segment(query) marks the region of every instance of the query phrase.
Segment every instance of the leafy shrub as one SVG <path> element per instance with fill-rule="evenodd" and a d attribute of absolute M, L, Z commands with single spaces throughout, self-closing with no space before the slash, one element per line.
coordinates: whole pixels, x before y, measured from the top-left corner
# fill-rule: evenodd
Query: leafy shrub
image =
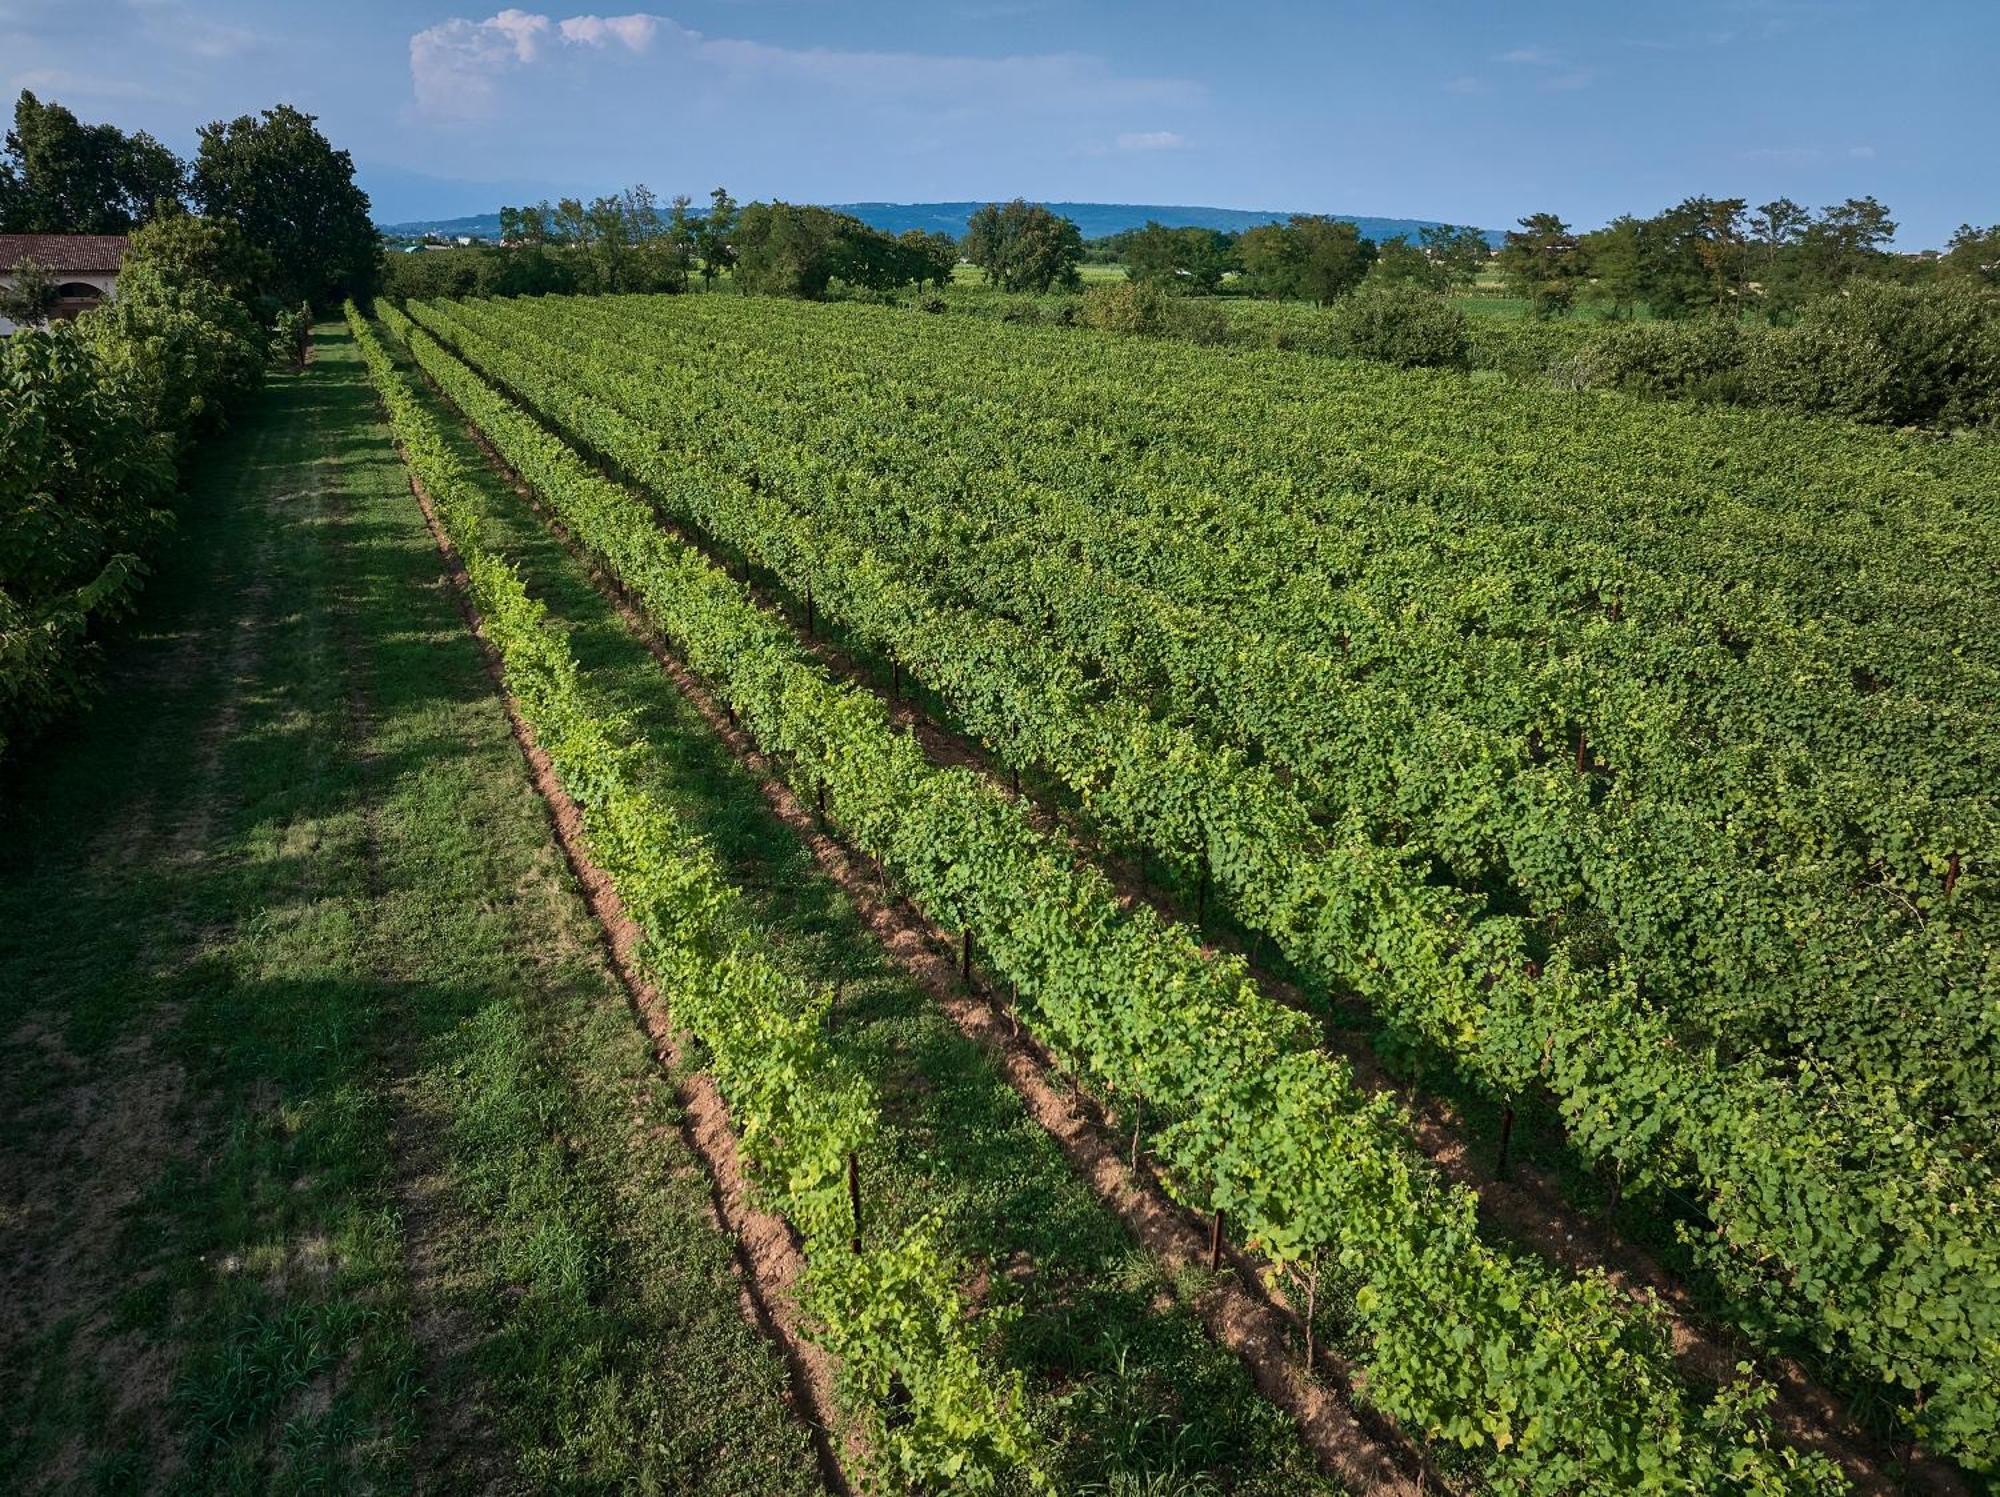
<path fill-rule="evenodd" d="M 312 316 L 310 307 L 304 302 L 295 307 L 282 309 L 275 316 L 270 341 L 270 360 L 275 365 L 303 365 L 310 341 Z"/>
<path fill-rule="evenodd" d="M 1402 283 L 1363 288 L 1342 299 L 1334 308 L 1334 325 L 1342 348 L 1351 355 L 1373 359 L 1404 368 L 1465 368 L 1469 365 L 1470 331 L 1464 311 L 1442 295 L 1414 284 Z"/>
<path fill-rule="evenodd" d="M 91 623 L 123 612 L 145 571 L 139 556 L 169 521 L 162 506 L 173 484 L 168 441 L 143 425 L 139 404 L 103 361 L 82 327 L 73 322 L 19 332 L 0 343 L 0 750 L 30 735 L 86 694 Z"/>
<path fill-rule="evenodd" d="M 1581 360 L 1590 373 L 1588 381 L 1658 398 L 1735 399 L 1742 393 L 1744 363 L 1753 334 L 1739 322 L 1707 318 L 1682 321 L 1608 323 L 1597 330 Z"/>
<path fill-rule="evenodd" d="M 1565 388 L 1584 388 L 1599 379 L 1590 351 L 1603 325 L 1567 320 L 1482 316 L 1469 321 L 1471 332 L 1470 360 L 1473 368 L 1495 371 L 1523 381 L 1549 380 Z"/>
<path fill-rule="evenodd" d="M 227 406 L 259 384 L 268 358 L 268 337 L 243 302 L 208 280 L 176 280 L 144 262 L 124 268 L 114 300 L 79 317 L 78 326 L 96 349 L 102 365 L 136 399 L 143 422 L 154 431 L 172 434 L 181 446 L 219 425 Z"/>
<path fill-rule="evenodd" d="M 1840 415 L 1882 424 L 1974 426 L 2000 419 L 2000 300 L 1977 286 L 1950 282 L 1918 287 L 1861 281 L 1842 294 L 1809 304 L 1794 327 L 1759 343 L 1747 374 L 1752 393 L 1760 401 L 1801 411 Z"/>
<path fill-rule="evenodd" d="M 1127 281 L 1102 283 L 1088 289 L 1081 303 L 1078 319 L 1082 324 L 1102 331 L 1172 338 L 1207 344 L 1226 342 L 1231 331 L 1223 310 L 1207 302 L 1176 296 L 1157 283 Z"/>

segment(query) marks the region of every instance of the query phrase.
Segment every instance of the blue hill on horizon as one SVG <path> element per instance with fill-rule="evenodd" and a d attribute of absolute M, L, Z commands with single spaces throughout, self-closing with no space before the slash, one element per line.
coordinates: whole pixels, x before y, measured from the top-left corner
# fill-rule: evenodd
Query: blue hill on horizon
<path fill-rule="evenodd" d="M 1248 210 L 1191 205 L 1124 204 L 1051 201 L 1045 206 L 1075 221 L 1085 239 L 1096 239 L 1156 221 L 1169 227 L 1200 227 L 1236 232 L 1267 223 L 1286 220 L 1295 210 Z M 912 228 L 960 236 L 982 201 L 902 203 L 870 202 L 827 204 L 836 211 L 847 213 L 880 230 L 899 234 Z M 377 225 L 385 234 L 414 238 L 430 232 L 446 237 L 465 235 L 488 239 L 499 237 L 498 213 Z M 1394 218 L 1337 213 L 1328 215 L 1354 223 L 1362 235 L 1378 242 L 1401 233 L 1414 239 L 1420 229 L 1443 221 Z M 1487 229 L 1488 242 L 1498 246 L 1502 232 Z"/>

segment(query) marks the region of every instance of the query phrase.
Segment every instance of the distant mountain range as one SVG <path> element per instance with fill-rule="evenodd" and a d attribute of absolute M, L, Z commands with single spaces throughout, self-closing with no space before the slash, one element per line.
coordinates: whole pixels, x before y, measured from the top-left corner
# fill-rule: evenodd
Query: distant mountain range
<path fill-rule="evenodd" d="M 1095 239 L 1155 221 L 1170 227 L 1202 227 L 1235 232 L 1290 217 L 1290 211 L 1258 211 L 1198 206 L 1051 202 L 1048 208 L 1077 222 L 1084 238 Z M 984 203 L 967 201 L 914 203 L 866 202 L 828 205 L 878 229 L 897 234 L 912 228 L 963 235 L 970 217 Z M 499 236 L 498 213 L 429 221 L 421 220 L 377 226 L 388 235 L 413 238 L 433 233 L 447 238 L 463 235 L 490 240 Z M 1355 224 L 1363 236 L 1378 241 L 1400 234 L 1415 238 L 1419 230 L 1438 221 L 1332 214 Z M 1498 246 L 1503 236 L 1499 230 L 1485 230 L 1490 243 Z"/>

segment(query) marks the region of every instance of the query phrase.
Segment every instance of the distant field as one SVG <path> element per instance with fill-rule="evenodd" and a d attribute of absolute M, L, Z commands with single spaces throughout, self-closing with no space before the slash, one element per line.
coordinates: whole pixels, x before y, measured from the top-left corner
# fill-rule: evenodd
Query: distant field
<path fill-rule="evenodd" d="M 1126 269 L 1122 264 L 1100 265 L 1087 264 L 1079 267 L 1079 276 L 1086 285 L 1126 279 Z M 984 274 L 978 267 L 962 263 L 954 268 L 954 284 L 960 286 L 986 286 Z"/>

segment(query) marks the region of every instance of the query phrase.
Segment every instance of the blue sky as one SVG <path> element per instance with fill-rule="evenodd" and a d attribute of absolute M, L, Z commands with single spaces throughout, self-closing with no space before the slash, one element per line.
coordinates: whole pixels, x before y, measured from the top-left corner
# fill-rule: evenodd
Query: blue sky
<path fill-rule="evenodd" d="M 1149 4 L 1046 0 L 674 0 L 661 10 L 610 11 L 375 0 L 99 0 L 0 0 L 0 85 L 59 98 L 85 117 L 145 128 L 187 152 L 198 122 L 288 100 L 312 112 L 355 158 L 382 220 L 476 212 L 535 195 L 603 191 L 640 180 L 666 195 L 726 183 L 739 195 L 830 201 L 1004 197 L 1186 203 L 1450 219 L 1495 227 L 1544 207 L 1590 227 L 1621 211 L 1650 212 L 1692 192 L 1825 203 L 1871 191 L 1894 209 L 1906 247 L 1940 243 L 1960 221 L 2000 222 L 2000 154 L 1992 143 L 2000 74 L 2000 0 L 1694 0 L 1648 5 L 1517 0 L 1504 6 L 1417 0 L 1156 0 Z"/>

